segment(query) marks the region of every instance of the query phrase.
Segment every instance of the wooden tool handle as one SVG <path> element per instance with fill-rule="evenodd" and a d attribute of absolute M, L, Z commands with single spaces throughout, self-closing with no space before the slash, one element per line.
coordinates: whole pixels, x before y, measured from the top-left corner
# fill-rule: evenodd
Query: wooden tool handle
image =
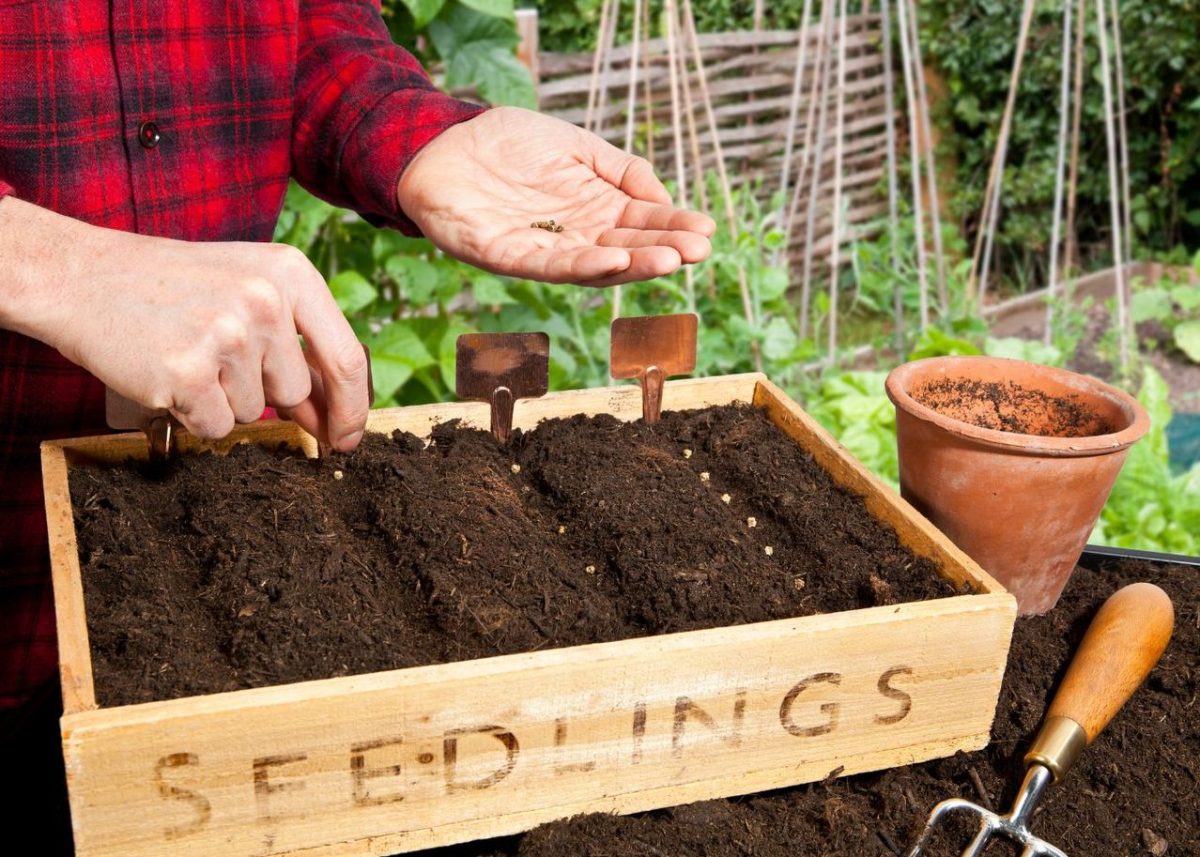
<path fill-rule="evenodd" d="M 1048 718 L 1059 716 L 1068 717 L 1083 727 L 1089 745 L 1107 725 L 1153 669 L 1169 642 L 1174 625 L 1174 612 L 1171 600 L 1159 587 L 1148 583 L 1134 583 L 1114 593 L 1098 611 L 1072 661 L 1048 712 Z"/>

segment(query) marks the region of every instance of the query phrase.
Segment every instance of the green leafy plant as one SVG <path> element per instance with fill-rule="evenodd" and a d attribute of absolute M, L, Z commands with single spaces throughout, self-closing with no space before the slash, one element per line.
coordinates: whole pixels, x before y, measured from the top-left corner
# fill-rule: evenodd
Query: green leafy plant
<path fill-rule="evenodd" d="M 533 82 L 527 70 L 517 59 L 514 52 L 519 40 L 515 26 L 513 0 L 388 0 L 383 5 L 383 12 L 394 38 L 417 55 L 427 67 L 442 69 L 446 89 L 473 91 L 490 104 L 535 107 L 537 98 Z"/>
<path fill-rule="evenodd" d="M 1167 275 L 1152 285 L 1146 285 L 1139 280 L 1134 281 L 1131 302 L 1132 321 L 1136 324 L 1154 322 L 1167 338 L 1165 342 L 1151 343 L 1175 348 L 1194 362 L 1200 363 L 1200 285 L 1182 281 Z"/>

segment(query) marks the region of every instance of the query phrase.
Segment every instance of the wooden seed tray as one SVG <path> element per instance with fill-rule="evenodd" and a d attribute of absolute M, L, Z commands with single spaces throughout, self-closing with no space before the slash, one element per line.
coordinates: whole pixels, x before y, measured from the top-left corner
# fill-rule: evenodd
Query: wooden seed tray
<path fill-rule="evenodd" d="M 898 496 L 876 479 L 765 376 L 752 374 L 667 383 L 664 408 L 676 410 L 752 401 L 845 487 L 864 496 L 871 514 L 894 528 L 907 548 L 934 561 L 944 577 L 978 593 L 928 601 L 102 709 L 96 706 L 68 478 L 73 467 L 91 461 L 117 462 L 146 455 L 145 439 L 137 434 L 48 442 L 42 448 L 65 711 L 61 724 L 76 850 L 81 857 L 288 855 L 387 855 L 520 831 L 583 812 L 633 812 L 902 765 L 983 747 L 988 740 L 1015 617 L 1015 599 Z M 636 385 L 555 394 L 519 404 L 514 425 L 528 428 L 547 418 L 607 412 L 627 421 L 640 416 L 641 396 Z M 486 404 L 456 403 L 373 412 L 369 428 L 427 435 L 434 424 L 455 418 L 484 429 L 490 422 Z M 250 425 L 217 445 L 181 437 L 181 452 L 286 441 L 315 454 L 315 442 L 289 422 Z"/>

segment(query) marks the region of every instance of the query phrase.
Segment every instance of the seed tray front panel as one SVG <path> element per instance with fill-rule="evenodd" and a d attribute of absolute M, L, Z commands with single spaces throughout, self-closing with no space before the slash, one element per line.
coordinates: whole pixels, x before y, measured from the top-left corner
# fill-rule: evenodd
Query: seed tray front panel
<path fill-rule="evenodd" d="M 1013 598 L 863 467 L 762 375 L 668 382 L 663 407 L 676 410 L 752 401 L 845 487 L 865 497 L 868 508 L 916 554 L 931 558 L 948 581 L 970 585 L 976 593 L 928 601 L 111 708 L 96 708 L 81 579 L 67 480 L 71 467 L 90 461 L 118 462 L 146 454 L 141 435 L 50 442 L 43 447 L 65 711 L 61 727 L 78 855 L 384 855 L 516 832 L 583 812 L 632 812 L 896 766 L 978 748 L 987 743 L 1015 616 Z M 545 418 L 604 413 L 631 420 L 640 416 L 641 392 L 633 386 L 556 394 L 520 404 L 514 425 L 528 428 Z M 480 428 L 490 423 L 486 405 L 463 403 L 374 412 L 369 428 L 427 434 L 434 424 L 456 418 Z M 292 424 L 272 423 L 249 426 L 218 446 L 184 438 L 183 453 L 241 442 L 273 444 L 283 440 L 313 452 L 314 442 Z"/>

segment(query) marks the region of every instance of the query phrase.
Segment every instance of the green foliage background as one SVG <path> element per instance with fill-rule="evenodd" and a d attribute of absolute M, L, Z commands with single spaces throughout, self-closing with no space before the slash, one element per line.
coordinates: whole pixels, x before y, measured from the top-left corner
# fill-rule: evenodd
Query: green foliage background
<path fill-rule="evenodd" d="M 1200 2 L 1196 0 L 1119 0 L 1128 106 L 1127 115 L 1135 253 L 1159 259 L 1177 247 L 1200 245 Z M 925 57 L 943 76 L 948 90 L 935 119 L 944 132 L 939 163 L 955 165 L 950 195 L 953 210 L 969 238 L 973 236 L 1009 82 L 1022 4 L 1005 0 L 925 0 L 918 4 Z M 997 247 L 1000 266 L 1019 285 L 1043 285 L 1053 203 L 1062 33 L 1062 0 L 1038 1 L 1017 102 L 1003 188 L 1004 212 Z M 1089 0 L 1080 163 L 1079 238 L 1093 268 L 1108 263 L 1109 198 L 1100 65 L 1094 1 Z"/>

